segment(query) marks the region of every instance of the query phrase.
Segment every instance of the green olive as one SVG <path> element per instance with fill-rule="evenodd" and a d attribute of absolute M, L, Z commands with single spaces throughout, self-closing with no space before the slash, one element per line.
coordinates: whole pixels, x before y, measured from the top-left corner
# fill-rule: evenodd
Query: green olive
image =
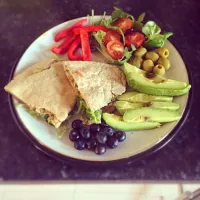
<path fill-rule="evenodd" d="M 142 47 L 138 48 L 135 52 L 134 55 L 140 57 L 144 56 L 147 51 L 146 48 Z"/>
<path fill-rule="evenodd" d="M 165 70 L 168 70 L 169 69 L 171 65 L 169 60 L 166 58 L 160 57 L 158 61 L 158 64 L 160 64 L 164 66 Z"/>
<path fill-rule="evenodd" d="M 155 74 L 163 76 L 165 73 L 165 69 L 163 65 L 159 64 L 157 65 L 153 68 L 154 75 Z"/>
<path fill-rule="evenodd" d="M 160 47 L 162 48 L 158 48 L 157 51 L 157 52 L 160 57 L 167 58 L 169 55 L 169 50 L 166 48 Z"/>
<path fill-rule="evenodd" d="M 139 68 L 141 67 L 141 64 L 143 60 L 141 57 L 136 56 L 136 57 L 133 58 L 130 63 L 131 64 Z"/>
<path fill-rule="evenodd" d="M 151 72 L 153 70 L 154 64 L 152 60 L 149 59 L 144 61 L 142 67 L 144 68 L 142 69 L 148 72 Z"/>
<path fill-rule="evenodd" d="M 159 59 L 159 55 L 157 53 L 153 52 L 147 52 L 145 56 L 146 59 L 149 59 L 153 61 L 154 62 L 158 60 Z"/>

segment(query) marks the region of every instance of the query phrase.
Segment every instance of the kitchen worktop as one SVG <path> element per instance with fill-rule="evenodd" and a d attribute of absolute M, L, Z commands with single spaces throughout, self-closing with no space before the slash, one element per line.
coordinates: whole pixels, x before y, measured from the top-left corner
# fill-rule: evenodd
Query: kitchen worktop
<path fill-rule="evenodd" d="M 200 83 L 200 49 L 197 48 L 200 46 L 199 38 L 200 32 L 199 20 L 200 16 L 199 12 L 200 4 L 199 0 L 136 0 L 132 1 L 128 0 L 112 0 L 108 1 L 104 0 L 99 1 L 93 0 L 37 0 L 33 1 L 21 0 L 0 0 L 0 61 L 1 65 L 0 78 L 1 89 L 0 98 L 1 105 L 0 120 L 0 180 L 91 180 L 95 179 L 108 180 L 193 180 L 200 180 L 200 137 L 199 106 L 200 96 L 197 88 Z M 175 35 L 169 39 L 177 48 L 180 53 L 192 76 L 193 99 L 189 116 L 174 139 L 163 148 L 157 152 L 141 160 L 134 162 L 123 163 L 118 166 L 79 168 L 56 160 L 48 156 L 36 149 L 20 130 L 15 123 L 10 110 L 8 102 L 8 95 L 4 92 L 3 88 L 8 81 L 12 69 L 16 61 L 33 40 L 50 28 L 67 20 L 88 15 L 93 8 L 96 15 L 101 15 L 105 10 L 111 12 L 113 6 L 117 6 L 136 16 L 145 11 L 147 14 L 146 19 L 151 19 L 157 22 L 161 26 L 163 31 L 171 31 Z"/>

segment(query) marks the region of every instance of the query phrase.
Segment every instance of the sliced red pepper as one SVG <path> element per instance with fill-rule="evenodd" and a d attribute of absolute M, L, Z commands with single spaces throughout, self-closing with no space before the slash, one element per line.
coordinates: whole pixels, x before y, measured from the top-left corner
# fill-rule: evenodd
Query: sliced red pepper
<path fill-rule="evenodd" d="M 61 44 L 52 48 L 51 51 L 56 54 L 61 54 L 66 53 L 72 43 L 76 37 L 75 35 L 71 34 L 67 36 Z"/>
<path fill-rule="evenodd" d="M 90 26 L 78 27 L 72 29 L 74 30 L 72 30 L 74 34 L 78 35 L 79 33 L 80 35 L 80 31 L 81 29 L 85 31 L 86 32 L 96 32 L 101 30 L 105 32 L 108 32 L 106 31 L 111 30 L 107 28 L 107 27 L 99 25 L 92 25 L 94 26 Z"/>
<path fill-rule="evenodd" d="M 89 39 L 89 35 L 87 31 L 83 28 L 81 29 L 80 30 L 80 35 L 82 50 L 83 60 L 86 61 L 91 61 L 92 59 L 90 46 Z"/>
<path fill-rule="evenodd" d="M 69 49 L 67 54 L 70 61 L 71 60 L 83 60 L 83 59 L 82 55 L 78 54 L 79 55 L 75 55 L 75 50 L 77 49 L 81 42 L 80 36 L 76 36 L 75 40 L 74 40 Z"/>
<path fill-rule="evenodd" d="M 87 20 L 88 19 L 83 19 L 79 21 L 70 27 L 57 33 L 54 39 L 55 41 L 56 42 L 57 42 L 66 37 L 69 33 L 69 31 L 70 33 L 72 29 L 76 27 L 82 27 L 85 22 L 86 24 Z"/>

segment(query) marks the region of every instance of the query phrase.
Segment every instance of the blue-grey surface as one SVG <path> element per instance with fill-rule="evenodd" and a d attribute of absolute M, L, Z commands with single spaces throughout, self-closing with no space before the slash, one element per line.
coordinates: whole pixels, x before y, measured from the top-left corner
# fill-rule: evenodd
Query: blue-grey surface
<path fill-rule="evenodd" d="M 200 137 L 199 106 L 200 98 L 198 86 L 200 85 L 200 24 L 199 20 L 200 0 L 136 0 L 132 1 L 128 0 L 103 0 L 99 1 L 93 0 L 36 0 L 32 1 L 22 0 L 0 0 L 0 61 L 1 65 L 0 76 L 1 95 L 0 96 L 1 103 L 0 122 L 0 178 L 6 180 L 23 180 L 72 179 L 107 179 L 105 180 L 118 179 L 147 180 L 200 180 Z M 111 166 L 104 168 L 91 167 L 87 169 L 78 169 L 67 164 L 62 163 L 48 156 L 37 150 L 25 136 L 21 133 L 16 125 L 9 109 L 7 94 L 3 91 L 3 87 L 7 82 L 13 66 L 16 60 L 30 43 L 42 33 L 54 26 L 67 20 L 87 15 L 93 7 L 95 14 L 102 14 L 104 10 L 111 12 L 114 5 L 118 6 L 131 13 L 137 16 L 144 11 L 147 13 L 147 19 L 153 19 L 166 31 L 171 31 L 175 34 L 171 39 L 182 55 L 185 62 L 192 74 L 194 99 L 189 117 L 177 135 L 167 146 L 156 153 L 142 160 L 132 163 L 125 163 L 121 166 Z"/>

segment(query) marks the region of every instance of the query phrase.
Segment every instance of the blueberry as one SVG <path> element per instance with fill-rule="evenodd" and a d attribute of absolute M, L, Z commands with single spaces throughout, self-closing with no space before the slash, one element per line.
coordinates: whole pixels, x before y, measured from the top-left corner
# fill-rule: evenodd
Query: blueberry
<path fill-rule="evenodd" d="M 75 141 L 79 139 L 80 137 L 79 131 L 75 130 L 71 130 L 69 134 L 69 138 L 71 141 Z"/>
<path fill-rule="evenodd" d="M 99 124 L 92 124 L 91 123 L 90 128 L 91 133 L 96 133 L 100 131 L 101 127 Z"/>
<path fill-rule="evenodd" d="M 74 147 L 78 150 L 83 150 L 85 148 L 86 144 L 86 142 L 84 140 L 80 139 L 74 142 Z"/>
<path fill-rule="evenodd" d="M 103 121 L 101 124 L 102 127 L 105 127 L 110 126 Z"/>
<path fill-rule="evenodd" d="M 109 148 L 113 148 L 112 149 L 117 147 L 119 142 L 117 138 L 114 136 L 110 137 L 109 137 L 107 141 L 107 145 Z"/>
<path fill-rule="evenodd" d="M 116 130 L 115 135 L 119 142 L 121 142 L 125 140 L 126 138 L 126 133 L 122 131 L 117 131 Z"/>
<path fill-rule="evenodd" d="M 97 145 L 97 141 L 94 139 L 92 139 L 86 143 L 88 149 L 94 149 Z"/>
<path fill-rule="evenodd" d="M 99 131 L 96 135 L 96 138 L 97 142 L 101 144 L 105 144 L 107 140 L 107 135 L 105 133 L 100 131 L 100 133 Z"/>
<path fill-rule="evenodd" d="M 105 153 L 106 151 L 106 146 L 102 144 L 101 144 L 97 146 L 96 145 L 95 152 L 96 154 L 101 155 Z"/>
<path fill-rule="evenodd" d="M 112 136 L 114 132 L 112 128 L 108 126 L 104 126 L 106 127 L 102 127 L 101 130 L 103 132 L 108 136 Z"/>
<path fill-rule="evenodd" d="M 87 140 L 88 139 L 91 137 L 90 130 L 88 128 L 84 127 L 83 126 L 80 130 L 80 134 L 82 138 Z"/>
<path fill-rule="evenodd" d="M 83 125 L 82 121 L 78 119 L 76 121 L 75 119 L 72 123 L 72 128 L 77 130 L 81 128 Z"/>

